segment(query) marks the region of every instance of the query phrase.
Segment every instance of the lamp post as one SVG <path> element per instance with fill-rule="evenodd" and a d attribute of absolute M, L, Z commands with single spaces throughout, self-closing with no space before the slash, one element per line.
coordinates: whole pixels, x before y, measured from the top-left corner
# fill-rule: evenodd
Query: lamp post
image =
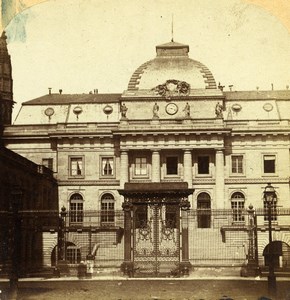
<path fill-rule="evenodd" d="M 67 274 L 68 272 L 68 268 L 66 260 L 66 242 L 65 238 L 66 226 L 66 220 L 67 212 L 65 207 L 63 206 L 61 209 L 59 222 L 58 239 L 58 260 L 57 264 L 58 272 L 59 277 L 61 273 Z"/>
<path fill-rule="evenodd" d="M 269 243 L 268 250 L 269 248 L 268 261 L 269 268 L 268 281 L 268 291 L 271 295 L 275 295 L 276 293 L 276 278 L 274 270 L 274 264 L 272 246 L 272 210 L 274 202 L 277 198 L 275 190 L 273 186 L 269 183 L 268 184 L 265 188 L 264 193 L 264 200 L 267 205 L 268 224 L 269 228 Z"/>
<path fill-rule="evenodd" d="M 246 276 L 257 276 L 258 274 L 258 264 L 255 253 L 256 253 L 256 238 L 255 231 L 256 227 L 255 216 L 255 212 L 254 208 L 252 204 L 250 204 L 247 210 L 249 218 L 249 229 L 248 233 L 249 237 L 249 245 L 247 259 L 248 261 L 246 269 L 247 271 Z"/>
<path fill-rule="evenodd" d="M 67 212 L 65 207 L 63 206 L 61 209 L 60 216 L 60 220 L 59 233 L 58 239 L 59 239 L 58 243 L 59 249 L 59 260 L 64 261 L 66 260 L 65 241 L 65 225 Z"/>
<path fill-rule="evenodd" d="M 20 265 L 20 246 L 21 248 L 20 242 L 21 236 L 20 227 L 20 223 L 19 210 L 21 203 L 23 194 L 22 190 L 19 186 L 15 186 L 12 188 L 11 195 L 10 210 L 12 213 L 13 226 L 12 235 L 13 244 L 11 250 L 11 261 L 10 284 L 10 299 L 17 299 L 18 285 L 18 278 L 19 276 L 18 272 Z"/>

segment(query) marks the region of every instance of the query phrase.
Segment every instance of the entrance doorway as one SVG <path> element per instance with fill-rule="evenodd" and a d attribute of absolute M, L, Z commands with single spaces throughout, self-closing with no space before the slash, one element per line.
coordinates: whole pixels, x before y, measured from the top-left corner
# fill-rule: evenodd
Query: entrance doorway
<path fill-rule="evenodd" d="M 263 253 L 265 264 L 265 266 L 269 266 L 270 256 L 272 252 L 274 267 L 277 268 L 290 269 L 290 246 L 284 242 L 278 241 L 273 241 L 270 248 L 270 244 L 267 245 L 264 250 Z M 271 252 L 270 254 L 270 250 L 271 248 Z"/>
<path fill-rule="evenodd" d="M 66 248 L 65 246 L 66 252 L 66 259 L 69 264 L 79 264 L 81 260 L 81 254 L 80 250 L 74 243 L 70 242 L 66 242 Z M 58 259 L 57 256 L 57 246 L 55 246 L 52 251 L 51 256 L 51 266 L 55 266 Z"/>

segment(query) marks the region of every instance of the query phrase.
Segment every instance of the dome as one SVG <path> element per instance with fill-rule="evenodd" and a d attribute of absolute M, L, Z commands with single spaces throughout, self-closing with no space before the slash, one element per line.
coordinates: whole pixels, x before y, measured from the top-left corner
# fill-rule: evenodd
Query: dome
<path fill-rule="evenodd" d="M 131 78 L 128 85 L 128 91 L 149 90 L 157 89 L 159 94 L 161 94 L 159 90 L 164 86 L 172 83 L 177 85 L 179 83 L 188 89 L 188 94 L 191 89 L 215 89 L 217 88 L 215 80 L 209 69 L 201 63 L 188 57 L 189 47 L 190 46 L 171 41 L 171 42 L 157 46 L 156 47 L 156 58 L 147 62 L 146 62 L 136 69 Z"/>

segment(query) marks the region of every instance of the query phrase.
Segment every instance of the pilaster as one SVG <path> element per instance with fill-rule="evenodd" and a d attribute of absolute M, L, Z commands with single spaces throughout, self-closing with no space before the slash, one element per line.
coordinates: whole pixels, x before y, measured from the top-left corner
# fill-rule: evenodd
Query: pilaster
<path fill-rule="evenodd" d="M 184 152 L 183 163 L 184 177 L 184 181 L 188 183 L 188 187 L 191 188 L 192 186 L 192 155 L 191 151 L 186 149 Z"/>
<path fill-rule="evenodd" d="M 128 164 L 129 163 L 128 158 L 128 151 L 121 150 L 120 159 L 120 187 L 123 188 L 124 188 L 124 184 L 129 181 Z"/>
<path fill-rule="evenodd" d="M 226 208 L 225 202 L 224 181 L 225 181 L 224 174 L 224 153 L 223 149 L 217 149 L 216 152 L 215 157 L 216 163 L 215 182 L 216 183 L 215 190 L 215 198 L 216 208 L 220 209 L 225 208 Z"/>
<path fill-rule="evenodd" d="M 155 150 L 153 151 L 152 152 L 152 172 L 151 177 L 152 175 L 152 182 L 160 182 L 160 152 L 159 150 Z"/>

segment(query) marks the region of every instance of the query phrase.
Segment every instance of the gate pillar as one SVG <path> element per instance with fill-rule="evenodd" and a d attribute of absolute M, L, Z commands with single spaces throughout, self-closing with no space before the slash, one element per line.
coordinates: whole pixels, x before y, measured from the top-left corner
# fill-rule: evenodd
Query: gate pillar
<path fill-rule="evenodd" d="M 190 208 L 190 204 L 187 198 L 182 198 L 180 203 L 181 213 L 181 237 L 182 241 L 181 246 L 182 244 L 181 250 L 181 254 L 180 271 L 180 275 L 189 275 L 189 271 L 191 268 L 191 264 L 189 261 L 189 244 L 188 215 L 188 211 Z"/>
<path fill-rule="evenodd" d="M 133 206 L 131 202 L 129 201 L 127 197 L 126 197 L 124 203 L 123 201 L 122 207 L 124 211 L 124 261 L 121 266 L 121 269 L 125 275 L 128 275 L 129 277 L 133 277 L 134 273 L 134 264 L 132 258 L 132 248 L 131 241 L 132 221 L 132 210 Z"/>

